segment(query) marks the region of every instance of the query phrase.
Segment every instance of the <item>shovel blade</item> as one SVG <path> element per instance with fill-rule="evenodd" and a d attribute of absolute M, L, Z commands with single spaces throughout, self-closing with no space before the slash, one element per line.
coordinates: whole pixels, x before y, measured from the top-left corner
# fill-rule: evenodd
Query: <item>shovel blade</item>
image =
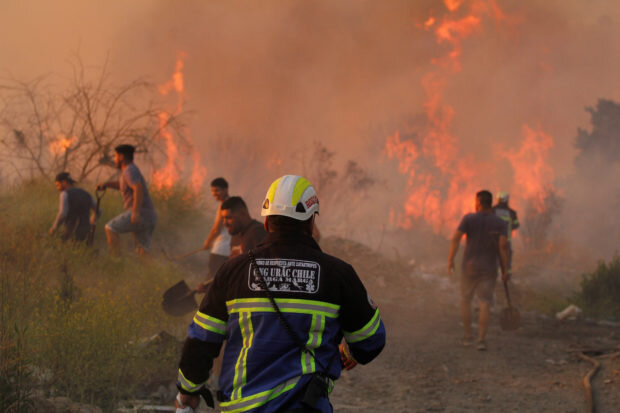
<path fill-rule="evenodd" d="M 502 330 L 508 331 L 517 330 L 520 326 L 520 313 L 516 308 L 512 307 L 508 307 L 503 309 L 500 315 L 500 325 Z"/>
<path fill-rule="evenodd" d="M 163 295 L 162 307 L 165 312 L 173 316 L 182 316 L 196 310 L 198 306 L 194 297 L 195 293 L 195 290 L 191 290 L 184 280 L 182 280 L 165 291 Z"/>

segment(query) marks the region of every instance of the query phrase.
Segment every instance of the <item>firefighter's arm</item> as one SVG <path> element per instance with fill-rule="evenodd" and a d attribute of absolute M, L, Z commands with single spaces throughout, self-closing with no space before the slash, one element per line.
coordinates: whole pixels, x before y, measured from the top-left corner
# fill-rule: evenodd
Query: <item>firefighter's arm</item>
<path fill-rule="evenodd" d="M 369 321 L 359 329 L 355 331 L 344 331 L 344 337 L 348 347 L 348 356 L 358 363 L 363 364 L 367 364 L 379 355 L 385 346 L 386 334 L 385 328 L 380 316 L 378 307 Z"/>
<path fill-rule="evenodd" d="M 367 364 L 380 354 L 385 345 L 386 333 L 378 308 L 371 299 L 361 281 L 353 269 L 351 266 L 345 278 L 347 284 L 344 288 L 344 295 L 340 315 L 343 333 L 348 349 L 345 353 L 345 357 L 361 364 Z M 345 369 L 347 364 L 343 362 Z"/>
<path fill-rule="evenodd" d="M 184 344 L 181 359 L 179 365 L 177 387 L 182 394 L 198 394 L 207 381 L 214 360 L 218 355 L 226 336 L 227 314 L 222 288 L 223 284 L 222 277 L 218 277 L 222 269 L 222 267 L 214 279 L 212 287 L 202 301 L 200 306 L 188 328 L 188 336 Z"/>
<path fill-rule="evenodd" d="M 512 228 L 514 230 L 519 228 L 520 226 L 516 211 L 512 210 L 511 210 Z"/>
<path fill-rule="evenodd" d="M 221 343 L 217 344 L 204 341 L 197 338 L 192 338 L 188 337 L 184 344 L 180 363 L 179 364 L 177 387 L 182 394 L 193 394 L 198 392 L 205 384 L 209 377 L 209 372 L 213 364 L 213 359 L 218 356 Z"/>

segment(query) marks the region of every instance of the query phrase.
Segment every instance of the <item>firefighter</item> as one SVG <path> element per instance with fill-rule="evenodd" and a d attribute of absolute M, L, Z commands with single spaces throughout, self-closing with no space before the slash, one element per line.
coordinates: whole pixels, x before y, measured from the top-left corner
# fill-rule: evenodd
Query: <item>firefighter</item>
<path fill-rule="evenodd" d="M 520 225 L 518 220 L 516 211 L 510 208 L 508 204 L 509 202 L 509 193 L 502 191 L 497 194 L 498 203 L 492 208 L 495 215 L 499 217 L 507 223 L 507 235 L 506 233 L 508 244 L 508 274 L 512 274 L 512 263 L 513 251 L 511 241 L 513 231 L 519 228 Z"/>
<path fill-rule="evenodd" d="M 226 339 L 222 371 L 219 382 L 221 401 L 219 408 L 223 411 L 250 412 L 333 412 L 328 396 L 343 367 L 348 369 L 357 362 L 364 365 L 378 356 L 385 344 L 385 330 L 379 312 L 353 268 L 345 262 L 322 252 L 312 237 L 315 216 L 319 211 L 319 200 L 312 185 L 303 176 L 287 175 L 272 182 L 261 208 L 268 236 L 256 249 L 227 261 L 216 274 L 213 284 L 189 327 L 179 366 L 177 408 L 196 408 L 215 357 Z M 343 337 L 348 346 L 339 345 Z"/>

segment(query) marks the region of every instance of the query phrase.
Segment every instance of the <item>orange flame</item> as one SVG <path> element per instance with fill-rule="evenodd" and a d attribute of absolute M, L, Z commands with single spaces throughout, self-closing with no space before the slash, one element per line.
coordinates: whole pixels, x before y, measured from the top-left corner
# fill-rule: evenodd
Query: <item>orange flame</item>
<path fill-rule="evenodd" d="M 432 61 L 435 68 L 421 79 L 426 96 L 424 107 L 428 128 L 422 137 L 411 140 L 402 140 L 398 131 L 386 138 L 384 153 L 388 158 L 398 160 L 398 171 L 407 177 L 407 195 L 401 212 L 391 209 L 390 214 L 390 224 L 409 229 L 416 219 L 423 219 L 438 233 L 448 235 L 453 231 L 462 215 L 474 209 L 474 194 L 484 186 L 489 189 L 497 186 L 495 170 L 507 159 L 513 168 L 515 183 L 511 189 L 517 192 L 521 198 L 536 200 L 538 208 L 544 208 L 543 196 L 553 182 L 553 172 L 546 162 L 548 150 L 553 146 L 553 138 L 539 129 L 534 131 L 526 126 L 523 129 L 524 141 L 518 152 L 497 151 L 496 158 L 486 163 L 476 162 L 472 157 L 460 155 L 458 139 L 451 132 L 452 121 L 455 115 L 453 107 L 444 102 L 444 92 L 453 74 L 461 70 L 462 41 L 480 30 L 484 16 L 490 16 L 497 21 L 504 20 L 505 16 L 494 0 L 472 0 L 470 4 L 470 13 L 464 17 L 454 18 L 449 14 L 434 29 L 435 38 L 438 44 L 448 44 L 451 48 L 441 57 Z M 456 12 L 465 0 L 443 0 L 450 14 Z M 423 26 L 426 30 L 435 24 L 435 18 L 429 18 Z"/>
<path fill-rule="evenodd" d="M 163 84 L 158 86 L 158 90 L 163 96 L 167 96 L 173 90 L 177 96 L 176 109 L 171 113 L 161 111 L 158 115 L 160 132 L 160 137 L 164 140 L 166 151 L 166 163 L 161 169 L 153 171 L 152 175 L 153 185 L 159 190 L 172 188 L 178 181 L 182 173 L 182 168 L 178 164 L 183 164 L 186 160 L 179 154 L 179 146 L 176 140 L 175 134 L 170 130 L 169 123 L 172 117 L 181 113 L 183 109 L 184 95 L 184 77 L 183 75 L 185 52 L 179 52 L 175 66 L 175 70 L 170 80 Z M 199 194 L 206 175 L 206 168 L 202 165 L 199 152 L 195 148 L 191 140 L 189 130 L 185 130 L 186 137 L 189 142 L 192 170 L 189 178 L 190 184 L 194 194 Z"/>
<path fill-rule="evenodd" d="M 56 140 L 52 141 L 49 145 L 49 149 L 52 154 L 56 156 L 62 155 L 78 140 L 75 136 L 68 138 L 62 134 L 58 134 Z"/>
<path fill-rule="evenodd" d="M 464 1 L 465 0 L 444 0 L 444 3 L 447 9 L 452 12 L 457 10 Z"/>
<path fill-rule="evenodd" d="M 554 175 L 553 169 L 547 163 L 547 157 L 550 150 L 554 145 L 553 138 L 540 129 L 533 130 L 524 124 L 522 131 L 524 138 L 521 148 L 516 152 L 503 152 L 502 156 L 510 161 L 514 171 L 514 192 L 519 193 L 521 198 L 532 201 L 537 211 L 541 213 L 545 211 L 544 196 L 553 185 Z"/>

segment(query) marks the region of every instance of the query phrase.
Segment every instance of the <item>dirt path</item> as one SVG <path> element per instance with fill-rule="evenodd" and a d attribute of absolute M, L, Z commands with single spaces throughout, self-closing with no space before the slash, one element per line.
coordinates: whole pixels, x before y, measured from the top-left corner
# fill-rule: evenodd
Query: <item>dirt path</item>
<path fill-rule="evenodd" d="M 586 399 L 582 381 L 591 364 L 579 360 L 569 351 L 581 348 L 612 348 L 620 345 L 620 329 L 578 321 L 559 322 L 524 313 L 522 326 L 517 332 L 502 332 L 499 327 L 498 314 L 493 314 L 488 336 L 488 351 L 482 352 L 456 345 L 463 333 L 459 323 L 455 292 L 427 284 L 420 288 L 400 286 L 398 290 L 380 289 L 377 297 L 388 332 L 388 342 L 382 354 L 372 363 L 344 373 L 332 395 L 335 412 L 587 412 Z M 598 412 L 620 413 L 620 358 L 613 359 L 601 357 L 602 368 L 595 377 L 593 384 Z"/>
<path fill-rule="evenodd" d="M 522 327 L 513 333 L 500 330 L 498 312 L 504 304 L 501 289 L 498 302 L 493 311 L 487 339 L 488 351 L 480 352 L 471 347 L 465 348 L 456 343 L 463 333 L 458 311 L 458 284 L 456 280 L 434 275 L 442 273 L 443 265 L 423 271 L 408 264 L 389 260 L 362 245 L 338 238 L 328 238 L 320 244 L 327 252 L 352 263 L 380 308 L 388 336 L 386 348 L 374 362 L 343 373 L 331 396 L 335 412 L 518 412 L 522 413 L 541 412 L 575 413 L 588 412 L 583 378 L 591 368 L 590 364 L 578 358 L 573 350 L 617 348 L 620 343 L 620 328 L 579 321 L 558 321 L 522 311 Z M 604 356 L 596 358 L 603 364 L 592 383 L 598 413 L 620 413 L 620 356 L 614 360 Z M 519 296 L 518 288 L 514 295 Z"/>

